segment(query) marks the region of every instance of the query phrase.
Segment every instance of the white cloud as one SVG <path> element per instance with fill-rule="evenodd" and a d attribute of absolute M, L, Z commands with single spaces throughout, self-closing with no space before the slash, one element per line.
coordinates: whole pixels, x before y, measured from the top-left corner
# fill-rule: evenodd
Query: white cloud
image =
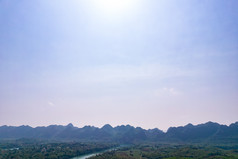
<path fill-rule="evenodd" d="M 55 106 L 55 104 L 49 101 L 48 100 L 48 105 L 51 106 Z"/>
<path fill-rule="evenodd" d="M 155 90 L 155 96 L 175 96 L 182 95 L 182 92 L 174 88 L 170 88 L 164 87 L 165 88 Z"/>
<path fill-rule="evenodd" d="M 167 92 L 172 95 L 179 95 L 181 93 L 173 88 L 166 88 L 166 87 L 162 89 L 164 90 L 162 91 Z"/>

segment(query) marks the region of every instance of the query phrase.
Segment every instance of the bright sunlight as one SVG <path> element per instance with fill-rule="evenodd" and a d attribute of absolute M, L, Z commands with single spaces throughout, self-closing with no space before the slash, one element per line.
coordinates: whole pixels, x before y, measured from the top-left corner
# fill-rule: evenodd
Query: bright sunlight
<path fill-rule="evenodd" d="M 128 11 L 132 9 L 135 4 L 135 0 L 97 0 L 93 1 L 97 8 L 98 8 L 104 12 L 102 13 L 108 14 L 112 14 L 114 15 L 117 14 L 115 15 L 119 14 L 118 15 L 127 13 Z"/>

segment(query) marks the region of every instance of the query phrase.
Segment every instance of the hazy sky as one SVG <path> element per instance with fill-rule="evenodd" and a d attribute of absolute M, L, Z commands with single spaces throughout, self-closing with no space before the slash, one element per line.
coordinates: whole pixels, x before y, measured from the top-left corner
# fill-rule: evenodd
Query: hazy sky
<path fill-rule="evenodd" d="M 238 120 L 238 0 L 113 0 L 0 0 L 0 125 L 15 125 L 46 126 L 52 124 L 65 124 L 72 123 L 76 126 L 92 125 L 100 127 L 108 123 L 114 126 L 125 124 L 147 128 L 158 128 L 165 130 L 170 126 L 177 126 L 189 123 L 197 124 L 212 121 L 224 124 L 229 124 Z"/>

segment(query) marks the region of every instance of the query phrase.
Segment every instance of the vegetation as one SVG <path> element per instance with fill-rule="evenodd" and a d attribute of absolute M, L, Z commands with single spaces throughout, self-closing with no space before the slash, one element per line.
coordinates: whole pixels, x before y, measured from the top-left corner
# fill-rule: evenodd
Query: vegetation
<path fill-rule="evenodd" d="M 225 159 L 234 158 L 238 158 L 238 122 L 232 124 L 228 126 L 217 124 L 219 123 L 208 122 L 208 123 L 196 125 L 189 124 L 185 126 L 169 128 L 167 132 L 164 132 L 158 129 L 152 129 L 146 130 L 141 128 L 128 125 L 113 127 L 107 124 L 101 128 L 99 128 L 88 126 L 81 128 L 74 127 L 71 123 L 66 126 L 54 125 L 46 127 L 38 127 L 34 128 L 27 126 L 14 127 L 10 126 L 0 126 L 0 159 L 54 159 L 69 159 L 73 157 L 105 150 L 119 145 L 113 144 L 114 143 L 118 143 L 122 145 L 126 144 L 131 146 L 118 149 L 119 150 L 109 151 L 91 158 L 94 159 L 154 159 L 165 158 L 169 159 L 178 158 L 221 158 Z"/>
<path fill-rule="evenodd" d="M 220 159 L 229 159 L 238 158 L 238 144 L 209 144 L 211 145 L 205 144 L 161 144 L 148 142 L 145 144 L 136 144 L 128 146 L 123 146 L 119 149 L 108 151 L 90 158 L 91 159 L 163 159 L 187 159 L 194 158 L 201 159 L 205 158 Z M 117 144 L 107 143 L 90 142 L 86 143 L 76 142 L 58 142 L 37 140 L 25 139 L 20 140 L 2 141 L 0 143 L 0 159 L 69 159 L 74 157 L 97 152 L 112 148 L 118 146 Z"/>
<path fill-rule="evenodd" d="M 116 146 L 115 144 L 103 143 L 89 143 L 67 142 L 55 142 L 37 141 L 21 140 L 16 140 L 18 141 L 2 142 L 0 144 L 0 159 L 68 159 L 77 156 L 100 151 Z"/>
<path fill-rule="evenodd" d="M 194 158 L 201 159 L 207 158 L 218 159 L 227 159 L 238 158 L 238 150 L 237 148 L 233 149 L 229 149 L 233 147 L 224 145 L 222 147 L 213 145 L 207 146 L 209 145 L 164 145 L 148 144 L 146 145 L 139 145 L 131 147 L 125 148 L 119 150 L 107 152 L 90 158 L 91 159 L 186 159 Z"/>

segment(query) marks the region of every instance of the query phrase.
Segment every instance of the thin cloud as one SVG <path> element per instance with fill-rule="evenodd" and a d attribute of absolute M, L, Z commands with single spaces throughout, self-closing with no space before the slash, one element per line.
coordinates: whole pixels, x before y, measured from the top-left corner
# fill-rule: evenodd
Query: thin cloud
<path fill-rule="evenodd" d="M 49 101 L 48 104 L 50 106 L 55 106 L 55 104 L 54 103 Z"/>
<path fill-rule="evenodd" d="M 172 88 L 163 87 L 165 88 L 155 90 L 155 96 L 165 96 L 163 95 L 172 96 L 177 96 L 182 95 L 182 92 L 176 89 L 171 87 Z"/>

